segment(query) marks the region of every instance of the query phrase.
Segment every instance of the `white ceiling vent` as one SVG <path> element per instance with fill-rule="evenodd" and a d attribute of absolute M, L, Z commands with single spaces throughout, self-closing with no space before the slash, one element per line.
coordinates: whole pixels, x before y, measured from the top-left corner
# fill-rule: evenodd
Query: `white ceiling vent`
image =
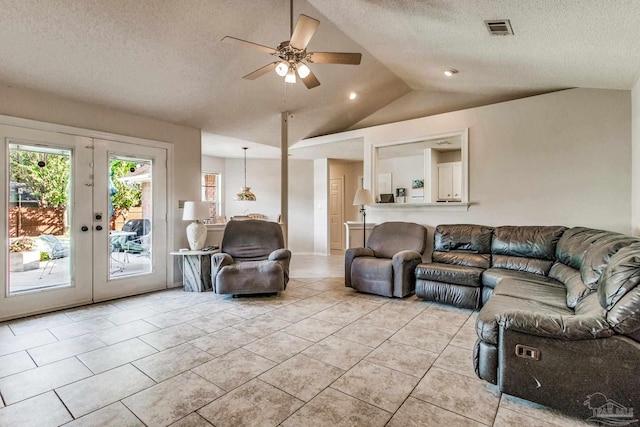
<path fill-rule="evenodd" d="M 514 34 L 509 19 L 503 19 L 501 20 L 485 20 L 484 23 L 488 30 L 491 35 L 500 35 L 498 36 L 512 35 Z"/>

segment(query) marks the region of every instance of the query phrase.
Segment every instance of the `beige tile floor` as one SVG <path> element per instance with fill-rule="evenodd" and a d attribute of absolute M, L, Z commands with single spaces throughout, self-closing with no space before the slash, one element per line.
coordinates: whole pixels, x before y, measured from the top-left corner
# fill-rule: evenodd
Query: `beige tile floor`
<path fill-rule="evenodd" d="M 408 298 L 401 300 L 361 294 L 343 286 L 343 257 L 293 256 L 292 279 L 286 291 L 275 297 L 234 298 L 207 293 L 187 293 L 174 289 L 0 324 L 0 426 L 167 426 L 445 426 L 575 426 L 588 424 L 532 403 L 499 393 L 496 387 L 478 379 L 472 370 L 475 312 Z"/>

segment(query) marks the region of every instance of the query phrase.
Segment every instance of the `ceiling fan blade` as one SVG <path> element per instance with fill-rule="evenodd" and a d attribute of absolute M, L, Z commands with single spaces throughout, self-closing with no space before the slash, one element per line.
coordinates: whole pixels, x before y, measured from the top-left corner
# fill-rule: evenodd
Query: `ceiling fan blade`
<path fill-rule="evenodd" d="M 301 78 L 302 81 L 308 89 L 311 89 L 320 85 L 320 83 L 314 74 L 310 71 L 308 76 L 304 78 Z"/>
<path fill-rule="evenodd" d="M 222 40 L 222 42 L 253 49 L 261 51 L 265 53 L 272 54 L 277 54 L 276 50 L 272 48 L 247 41 L 233 37 L 229 36 L 225 36 Z"/>
<path fill-rule="evenodd" d="M 274 70 L 275 70 L 276 66 L 278 65 L 279 61 L 276 61 L 258 69 L 258 70 L 244 76 L 243 79 L 251 80 L 255 80 L 255 79 L 264 75 Z"/>
<path fill-rule="evenodd" d="M 301 14 L 298 19 L 289 44 L 294 48 L 302 50 L 306 48 L 310 40 L 314 34 L 320 23 L 320 21 L 305 15 Z"/>
<path fill-rule="evenodd" d="M 362 53 L 353 53 L 331 52 L 313 52 L 308 54 L 307 60 L 312 63 L 346 64 L 349 65 L 359 65 L 361 62 Z"/>

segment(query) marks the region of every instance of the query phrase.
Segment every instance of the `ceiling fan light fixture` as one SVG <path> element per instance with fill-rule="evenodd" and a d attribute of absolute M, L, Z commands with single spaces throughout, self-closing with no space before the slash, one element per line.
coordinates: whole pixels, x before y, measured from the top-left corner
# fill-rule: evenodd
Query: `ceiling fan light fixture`
<path fill-rule="evenodd" d="M 303 79 L 310 75 L 310 71 L 309 67 L 305 64 L 304 63 L 300 63 L 297 67 L 297 72 L 299 77 Z"/>
<path fill-rule="evenodd" d="M 295 84 L 296 82 L 296 76 L 294 71 L 293 68 L 290 68 L 285 77 L 285 82 Z"/>
<path fill-rule="evenodd" d="M 349 99 L 351 100 L 355 100 L 357 97 L 357 93 L 353 91 L 349 93 Z"/>
<path fill-rule="evenodd" d="M 458 73 L 459 71 L 455 69 L 451 68 L 444 71 L 443 74 L 447 77 L 451 77 Z"/>
<path fill-rule="evenodd" d="M 283 61 L 276 66 L 275 70 L 278 75 L 282 77 L 286 76 L 286 73 L 287 75 L 289 69 L 289 65 L 287 62 Z"/>

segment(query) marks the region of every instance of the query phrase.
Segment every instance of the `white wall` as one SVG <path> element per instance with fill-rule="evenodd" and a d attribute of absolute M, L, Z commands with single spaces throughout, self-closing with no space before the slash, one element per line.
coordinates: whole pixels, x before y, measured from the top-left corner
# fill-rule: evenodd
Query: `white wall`
<path fill-rule="evenodd" d="M 247 159 L 247 183 L 256 196 L 256 202 L 246 202 L 232 201 L 233 197 L 244 184 L 244 159 L 227 159 L 208 156 L 202 156 L 202 165 L 203 171 L 222 172 L 223 191 L 221 201 L 224 214 L 228 219 L 235 215 L 245 215 L 249 213 L 258 213 L 266 215 L 268 220 L 277 221 L 280 214 L 280 184 L 281 180 L 280 169 L 280 160 L 266 159 Z M 295 160 L 289 159 L 289 172 L 290 176 L 288 194 L 289 201 L 288 242 L 288 248 L 295 254 L 308 254 L 313 253 L 313 230 L 308 219 L 313 217 L 313 195 L 309 190 L 313 185 L 313 162 L 309 160 Z M 207 244 L 219 244 L 222 237 L 222 231 L 214 226 L 210 231 Z"/>
<path fill-rule="evenodd" d="M 289 158 L 288 162 L 289 168 L 288 197 L 289 212 L 288 217 L 288 246 L 293 254 L 314 254 L 314 231 L 313 227 L 314 205 L 314 196 L 311 190 L 314 186 L 313 160 L 294 160 Z"/>
<path fill-rule="evenodd" d="M 631 109 L 632 113 L 632 229 L 635 236 L 640 236 L 640 77 L 632 89 L 632 105 Z"/>
<path fill-rule="evenodd" d="M 277 221 L 280 214 L 280 160 L 268 159 L 247 159 L 247 185 L 256 196 L 256 202 L 234 201 L 233 197 L 239 192 L 244 185 L 244 159 L 225 159 L 225 166 L 223 178 L 225 191 L 225 214 L 229 220 L 234 216 L 254 213 L 266 215 L 269 221 Z"/>
<path fill-rule="evenodd" d="M 548 225 L 585 226 L 631 233 L 631 95 L 629 91 L 586 89 L 574 89 L 367 129 L 365 145 L 401 140 L 469 127 L 470 197 L 472 204 L 466 213 L 447 210 L 419 211 L 370 209 L 373 221 L 406 220 L 433 226 L 442 223 L 480 223 L 490 225 Z"/>
<path fill-rule="evenodd" d="M 397 188 L 405 188 L 406 192 L 406 203 L 413 203 L 411 196 L 412 192 L 412 181 L 416 179 L 425 179 L 425 161 L 424 156 L 406 156 L 404 157 L 396 157 L 378 160 L 376 173 L 391 173 L 392 177 L 392 184 L 391 191 L 395 196 Z M 424 203 L 423 198 L 417 202 Z M 428 183 L 430 179 L 426 179 L 425 182 Z M 376 198 L 380 195 L 375 194 Z"/>
<path fill-rule="evenodd" d="M 327 205 L 329 192 L 329 170 L 328 159 L 317 159 L 313 161 L 313 171 L 314 213 L 313 217 L 314 231 L 314 253 L 322 255 L 329 255 L 329 218 Z M 291 180 L 295 179 L 292 175 Z"/>
<path fill-rule="evenodd" d="M 368 208 L 368 219 L 378 222 L 396 220 L 410 221 L 430 226 L 447 223 L 477 223 L 491 225 L 549 225 L 584 226 L 631 233 L 631 147 L 631 91 L 590 89 L 573 89 L 543 95 L 417 119 L 318 137 L 314 143 L 335 142 L 363 137 L 365 149 L 365 188 L 370 187 L 372 177 L 371 164 L 374 145 L 400 141 L 412 141 L 431 135 L 469 128 L 469 192 L 471 204 L 467 212 L 441 208 L 433 209 L 381 206 Z"/>
<path fill-rule="evenodd" d="M 175 231 L 174 238 L 174 249 L 187 246 L 186 234 L 181 211 L 178 207 L 178 199 L 193 200 L 200 197 L 200 130 L 139 116 L 108 108 L 80 102 L 33 90 L 0 85 L 0 114 L 68 126 L 166 142 L 174 144 L 174 176 L 173 180 L 174 206 L 170 206 L 174 220 L 170 225 Z M 173 283 L 181 282 L 181 275 L 175 258 Z"/>

